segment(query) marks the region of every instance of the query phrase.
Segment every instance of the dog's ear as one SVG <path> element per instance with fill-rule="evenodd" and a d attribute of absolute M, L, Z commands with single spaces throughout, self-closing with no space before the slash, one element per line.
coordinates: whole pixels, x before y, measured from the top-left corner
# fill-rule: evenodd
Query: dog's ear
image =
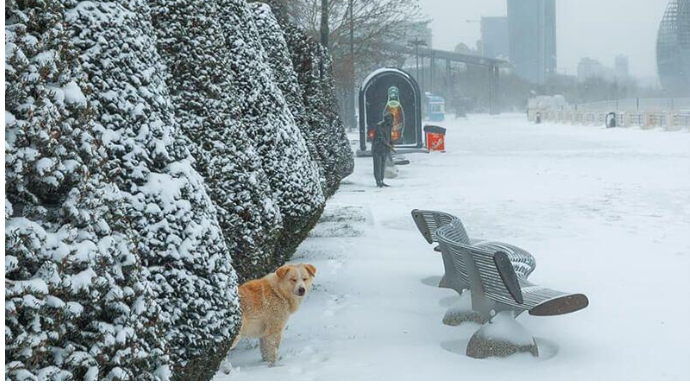
<path fill-rule="evenodd" d="M 281 267 L 276 270 L 276 275 L 277 275 L 279 279 L 283 279 L 288 272 L 290 268 L 290 267 L 286 265 Z"/>
<path fill-rule="evenodd" d="M 313 265 L 309 264 L 304 264 L 304 266 L 305 268 L 312 277 L 315 277 L 316 269 Z"/>

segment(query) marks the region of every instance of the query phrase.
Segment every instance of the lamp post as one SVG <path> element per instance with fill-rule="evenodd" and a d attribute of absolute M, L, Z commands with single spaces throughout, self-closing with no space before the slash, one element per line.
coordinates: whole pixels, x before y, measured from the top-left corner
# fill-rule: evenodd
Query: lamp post
<path fill-rule="evenodd" d="M 427 46 L 426 42 L 423 39 L 419 38 L 415 38 L 415 39 L 409 42 L 408 41 L 408 46 L 414 47 L 415 51 L 416 70 L 416 74 L 415 76 L 418 81 L 420 80 L 419 54 L 419 47 L 422 46 Z M 421 79 L 422 81 L 422 90 L 423 88 L 423 79 Z"/>
<path fill-rule="evenodd" d="M 354 15 L 353 17 L 354 0 L 349 0 L 350 36 L 350 78 L 349 93 L 350 93 L 347 104 L 350 127 L 356 126 L 355 97 L 356 94 L 355 89 L 355 80 L 356 76 L 355 65 L 354 38 Z"/>
<path fill-rule="evenodd" d="M 328 0 L 321 0 L 321 23 L 320 27 L 321 43 L 324 47 L 328 48 L 329 40 L 329 5 Z"/>

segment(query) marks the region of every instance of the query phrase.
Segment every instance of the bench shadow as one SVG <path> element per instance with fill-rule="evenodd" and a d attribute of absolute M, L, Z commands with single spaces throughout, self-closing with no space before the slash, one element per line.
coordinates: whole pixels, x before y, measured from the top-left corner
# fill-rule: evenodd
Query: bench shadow
<path fill-rule="evenodd" d="M 440 282 L 442 277 L 440 276 L 431 276 L 423 279 L 421 281 L 422 284 L 434 287 L 438 287 L 438 285 Z"/>
<path fill-rule="evenodd" d="M 439 300 L 439 305 L 446 308 L 453 306 L 460 299 L 459 295 L 456 294 L 452 296 L 445 297 Z"/>

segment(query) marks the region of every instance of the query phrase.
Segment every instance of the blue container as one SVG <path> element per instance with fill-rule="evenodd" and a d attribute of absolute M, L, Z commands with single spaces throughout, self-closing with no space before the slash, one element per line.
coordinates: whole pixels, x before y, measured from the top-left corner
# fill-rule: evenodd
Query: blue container
<path fill-rule="evenodd" d="M 443 121 L 445 118 L 445 99 L 439 96 L 435 96 L 428 93 L 426 97 L 427 103 L 427 117 L 428 121 L 437 122 Z"/>

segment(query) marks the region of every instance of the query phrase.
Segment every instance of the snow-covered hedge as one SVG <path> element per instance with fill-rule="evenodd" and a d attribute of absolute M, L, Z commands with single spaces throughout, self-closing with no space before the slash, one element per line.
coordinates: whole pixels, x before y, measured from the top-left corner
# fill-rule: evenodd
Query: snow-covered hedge
<path fill-rule="evenodd" d="M 305 140 L 281 91 L 274 81 L 274 77 L 250 8 L 244 0 L 218 0 L 219 10 L 218 14 L 227 45 L 226 49 L 231 60 L 230 64 L 233 94 L 239 111 L 238 121 L 255 143 L 277 204 L 283 217 L 284 228 L 278 253 L 279 264 L 288 259 L 321 214 L 325 201 L 319 178 L 318 166 L 310 156 Z"/>
<path fill-rule="evenodd" d="M 165 80 L 168 71 L 156 49 L 156 35 L 151 23 L 149 6 L 145 0 L 129 0 L 112 2 L 80 2 L 67 12 L 67 19 L 74 33 L 72 40 L 79 49 L 84 69 L 88 76 L 94 117 L 108 155 L 108 162 L 101 167 L 119 187 L 128 204 L 122 209 L 136 235 L 136 248 L 150 277 L 148 282 L 160 307 L 160 322 L 168 342 L 175 378 L 208 378 L 223 358 L 237 328 L 238 319 L 237 283 L 230 256 L 217 221 L 215 208 L 206 192 L 202 179 L 193 167 L 193 161 L 188 150 L 189 140 L 179 132 Z"/>
<path fill-rule="evenodd" d="M 296 123 L 306 140 L 307 147 L 313 160 L 317 163 L 321 180 L 322 190 L 329 191 L 325 176 L 329 173 L 323 161 L 324 157 L 318 150 L 324 150 L 326 146 L 318 146 L 312 135 L 313 131 L 310 129 L 306 109 L 303 102 L 303 91 L 298 81 L 297 74 L 293 66 L 289 50 L 282 29 L 268 4 L 260 2 L 250 3 L 254 16 L 254 20 L 260 35 L 262 45 L 266 51 L 273 76 L 273 80 L 281 91 L 295 119 Z"/>
<path fill-rule="evenodd" d="M 219 5 L 218 1 L 195 0 L 150 0 L 154 25 L 158 34 L 158 48 L 170 71 L 168 81 L 180 126 L 193 142 L 191 148 L 198 163 L 198 169 L 204 177 L 211 196 L 217 208 L 218 216 L 227 244 L 233 251 L 234 266 L 243 280 L 262 276 L 278 263 L 276 255 L 282 230 L 282 216 L 262 164 L 262 160 L 249 131 L 238 118 L 241 113 L 230 69 L 234 60 L 227 48 L 225 34 L 221 27 L 222 19 L 218 18 Z"/>
<path fill-rule="evenodd" d="M 322 213 L 325 199 L 351 170 L 352 156 L 334 106 L 327 54 L 313 41 L 287 55 L 285 37 L 266 8 L 251 9 L 243 0 L 115 0 L 110 2 L 65 0 L 9 0 L 6 5 L 6 155 L 5 248 L 6 378 L 13 380 L 44 379 L 209 379 L 215 373 L 240 325 L 236 270 L 243 279 L 264 275 L 288 259 Z M 292 64 L 300 54 L 310 63 L 309 70 Z"/>
<path fill-rule="evenodd" d="M 324 183 L 326 196 L 330 197 L 338 190 L 341 181 L 354 171 L 354 157 L 345 128 L 339 116 L 332 71 L 332 62 L 327 50 L 307 35 L 305 31 L 289 22 L 284 16 L 277 18 L 269 15 L 265 5 L 254 5 L 255 20 L 262 31 L 265 46 L 274 48 L 268 50 L 274 71 L 283 80 L 278 82 L 292 108 L 298 115 L 298 122 L 314 158 L 318 163 Z M 285 64 L 284 50 L 274 49 L 278 47 L 288 47 L 292 68 L 286 70 Z M 274 13 L 280 13 L 280 0 L 269 0 L 265 2 L 275 9 Z M 292 85 L 292 78 L 296 75 L 298 85 Z M 278 21 L 281 31 L 273 32 Z"/>
<path fill-rule="evenodd" d="M 7 379 L 18 380 L 115 379 L 166 379 L 169 375 L 169 361 L 158 323 L 158 308 L 151 291 L 145 283 L 147 274 L 137 253 L 136 235 L 123 211 L 126 201 L 103 167 L 109 160 L 85 93 L 89 88 L 79 60 L 79 53 L 70 43 L 65 25 L 65 11 L 60 2 L 34 0 L 21 2 L 9 1 L 6 7 L 6 73 L 5 132 L 6 136 L 5 267 L 5 370 Z"/>

